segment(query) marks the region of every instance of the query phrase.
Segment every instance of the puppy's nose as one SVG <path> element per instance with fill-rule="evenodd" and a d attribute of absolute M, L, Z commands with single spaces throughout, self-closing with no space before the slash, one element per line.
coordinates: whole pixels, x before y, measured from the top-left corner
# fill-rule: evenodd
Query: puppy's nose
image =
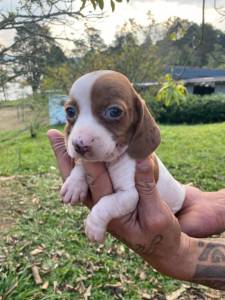
<path fill-rule="evenodd" d="M 76 152 L 82 155 L 83 155 L 88 152 L 90 151 L 90 146 L 84 144 L 83 141 L 77 141 L 77 140 L 73 142 L 73 146 L 74 146 Z"/>

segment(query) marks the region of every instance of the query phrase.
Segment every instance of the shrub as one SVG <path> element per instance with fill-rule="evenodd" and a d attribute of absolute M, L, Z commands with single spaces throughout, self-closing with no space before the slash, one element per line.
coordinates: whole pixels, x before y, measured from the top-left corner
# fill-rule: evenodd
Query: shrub
<path fill-rule="evenodd" d="M 180 123 L 194 124 L 201 123 L 207 123 L 220 122 L 225 121 L 225 94 L 220 94 L 203 96 L 199 96 L 191 94 L 189 94 L 178 104 L 174 103 L 169 106 L 166 106 L 158 102 L 152 97 L 147 98 L 147 93 L 144 98 L 157 121 L 161 123 L 179 124 Z"/>

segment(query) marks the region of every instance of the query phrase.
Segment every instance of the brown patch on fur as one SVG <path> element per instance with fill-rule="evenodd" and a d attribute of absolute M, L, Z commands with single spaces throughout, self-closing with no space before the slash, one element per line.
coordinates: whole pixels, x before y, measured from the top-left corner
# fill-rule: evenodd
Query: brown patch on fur
<path fill-rule="evenodd" d="M 94 115 L 98 118 L 99 122 L 111 132 L 112 132 L 115 139 L 119 145 L 125 145 L 129 143 L 129 140 L 132 135 L 133 124 L 134 116 L 134 110 L 132 98 L 133 98 L 133 91 L 131 87 L 127 78 L 121 74 L 112 72 L 113 73 L 106 74 L 97 79 L 92 88 L 91 94 L 92 106 L 92 110 Z M 116 120 L 108 120 L 104 118 L 103 113 L 105 109 L 112 105 L 118 105 L 124 112 L 122 117 Z"/>
<path fill-rule="evenodd" d="M 150 154 L 153 153 L 160 143 L 161 139 L 160 136 L 160 132 L 159 128 L 154 119 L 151 115 L 145 103 L 137 93 L 134 100 L 134 105 L 136 109 L 136 126 L 134 131 L 133 136 L 128 146 L 128 152 L 131 157 L 135 159 L 142 159 L 146 157 Z"/>
<path fill-rule="evenodd" d="M 105 127 L 112 132 L 117 143 L 122 146 L 124 145 L 128 145 L 128 154 L 135 159 L 141 159 L 146 157 L 154 151 L 160 142 L 160 134 L 159 129 L 149 112 L 144 102 L 136 92 L 127 78 L 123 75 L 117 72 L 113 72 L 104 75 L 97 79 L 93 86 L 91 93 L 92 106 L 92 110 L 94 114 Z M 111 105 L 117 105 L 123 109 L 124 114 L 120 119 L 114 120 L 108 120 L 104 118 L 103 113 L 104 110 Z"/>

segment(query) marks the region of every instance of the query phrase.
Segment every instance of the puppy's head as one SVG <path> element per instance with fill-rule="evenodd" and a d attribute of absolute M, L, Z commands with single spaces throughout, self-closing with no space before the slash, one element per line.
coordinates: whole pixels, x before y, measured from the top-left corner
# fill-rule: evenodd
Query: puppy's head
<path fill-rule="evenodd" d="M 65 109 L 68 122 L 66 129 L 66 141 L 68 152 L 71 157 L 95 161 L 110 161 L 117 158 L 126 151 L 133 159 L 141 159 L 147 156 L 154 151 L 160 142 L 160 134 L 159 129 L 149 112 L 144 102 L 136 92 L 127 78 L 122 74 L 112 71 L 97 71 L 85 75 L 79 78 L 73 85 L 70 92 L 70 99 L 65 105 Z"/>

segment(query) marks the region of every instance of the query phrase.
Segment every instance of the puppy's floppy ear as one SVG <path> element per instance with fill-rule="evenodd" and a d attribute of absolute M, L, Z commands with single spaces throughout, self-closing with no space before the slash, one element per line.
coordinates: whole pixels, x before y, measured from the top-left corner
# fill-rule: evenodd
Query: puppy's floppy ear
<path fill-rule="evenodd" d="M 140 96 L 135 93 L 134 105 L 135 113 L 134 111 L 135 116 L 134 125 L 134 132 L 128 145 L 128 153 L 132 158 L 137 159 L 142 159 L 146 157 L 152 153 L 157 148 L 160 143 L 160 131 L 154 119 L 151 115 L 144 101 L 140 97 Z"/>

